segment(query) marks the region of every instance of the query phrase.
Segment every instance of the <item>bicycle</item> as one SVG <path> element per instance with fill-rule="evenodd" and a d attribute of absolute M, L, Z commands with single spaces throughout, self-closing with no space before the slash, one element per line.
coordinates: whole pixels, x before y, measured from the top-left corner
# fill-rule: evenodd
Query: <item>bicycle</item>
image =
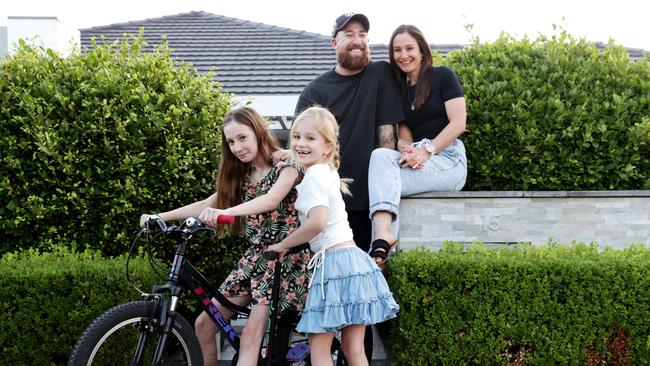
<path fill-rule="evenodd" d="M 239 336 L 226 319 L 211 300 L 213 298 L 237 315 L 232 318 L 249 315 L 250 309 L 233 304 L 187 260 L 189 245 L 196 233 L 215 230 L 204 226 L 195 218 L 188 218 L 179 226 L 173 225 L 169 227 L 158 217 L 154 216 L 148 220 L 145 226 L 136 236 L 129 252 L 130 259 L 137 241 L 142 233 L 151 233 L 157 230 L 178 242 L 166 284 L 153 286 L 151 293 L 141 293 L 141 300 L 118 305 L 104 312 L 88 326 L 74 346 L 68 366 L 91 365 L 114 365 L 127 363 L 131 365 L 203 365 L 203 358 L 199 343 L 190 323 L 176 311 L 181 292 L 189 292 L 194 296 L 201 307 L 210 317 L 235 351 L 231 364 L 236 365 L 239 348 Z M 309 366 L 309 346 L 305 336 L 294 332 L 297 319 L 294 313 L 278 318 L 276 310 L 278 301 L 280 265 L 275 268 L 271 310 L 265 343 L 261 347 L 258 365 L 304 364 Z M 340 342 L 334 342 L 332 349 L 333 356 L 339 360 Z M 218 223 L 234 223 L 234 216 L 220 216 Z M 296 247 L 292 252 L 299 251 L 302 247 Z M 153 239 L 147 239 L 147 248 Z M 129 274 L 127 261 L 127 279 Z"/>

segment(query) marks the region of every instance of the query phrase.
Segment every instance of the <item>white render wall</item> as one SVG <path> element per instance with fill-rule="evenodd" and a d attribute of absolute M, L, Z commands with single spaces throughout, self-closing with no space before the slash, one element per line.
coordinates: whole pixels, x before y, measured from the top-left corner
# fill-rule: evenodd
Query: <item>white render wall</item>
<path fill-rule="evenodd" d="M 296 95 L 261 95 L 235 96 L 234 101 L 236 104 L 241 106 L 248 105 L 256 109 L 262 116 L 269 117 L 270 123 L 269 127 L 272 129 L 281 129 L 283 128 L 282 124 L 283 122 L 286 128 L 290 128 L 292 119 L 290 118 L 294 115 L 294 111 L 299 95 L 295 94 Z M 282 122 L 279 121 L 280 117 L 284 118 Z"/>
<path fill-rule="evenodd" d="M 8 42 L 7 35 L 7 27 L 3 25 L 0 25 L 0 57 L 8 53 L 8 45 L 7 40 Z"/>
<path fill-rule="evenodd" d="M 609 246 L 620 249 L 635 243 L 650 245 L 650 190 L 636 191 L 583 191 L 569 192 L 565 191 L 543 192 L 518 191 L 504 192 L 432 192 L 401 199 L 400 210 L 399 248 L 405 251 L 422 246 L 437 250 L 445 240 L 465 243 L 482 242 L 491 247 L 508 245 L 518 242 L 529 242 L 535 245 L 546 244 L 550 238 L 561 244 L 571 244 L 573 240 L 587 243 L 596 242 L 602 248 Z"/>
<path fill-rule="evenodd" d="M 20 39 L 25 39 L 31 44 L 51 49 L 66 57 L 70 52 L 74 43 L 77 47 L 80 43 L 80 32 L 58 21 L 57 17 L 27 17 L 11 16 L 7 18 L 7 42 L 8 50 L 10 54 L 14 52 Z"/>

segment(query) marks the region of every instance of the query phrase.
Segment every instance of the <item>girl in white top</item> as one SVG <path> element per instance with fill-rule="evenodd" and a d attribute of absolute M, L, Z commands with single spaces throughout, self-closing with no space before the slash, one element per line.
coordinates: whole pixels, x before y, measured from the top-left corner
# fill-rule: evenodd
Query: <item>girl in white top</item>
<path fill-rule="evenodd" d="M 393 298 L 382 272 L 372 259 L 355 245 L 347 217 L 341 191 L 348 193 L 346 182 L 342 182 L 337 172 L 339 164 L 338 138 L 338 125 L 334 117 L 327 109 L 320 107 L 310 107 L 300 114 L 294 122 L 291 131 L 291 156 L 305 171 L 304 179 L 297 187 L 298 197 L 295 204 L 301 224 L 299 228 L 279 243 L 271 246 L 267 249 L 281 254 L 292 247 L 308 241 L 314 254 L 310 263 L 314 271 L 304 311 L 297 327 L 298 331 L 309 334 L 312 365 L 332 364 L 330 348 L 335 333 L 341 329 L 343 350 L 350 365 L 368 365 L 364 350 L 364 337 L 366 325 L 379 323 L 396 316 L 399 307 Z"/>

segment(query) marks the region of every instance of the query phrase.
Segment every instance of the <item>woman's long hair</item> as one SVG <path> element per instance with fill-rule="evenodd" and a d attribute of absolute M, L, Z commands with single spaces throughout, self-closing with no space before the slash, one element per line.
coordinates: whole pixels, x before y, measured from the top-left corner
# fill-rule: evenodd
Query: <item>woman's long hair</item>
<path fill-rule="evenodd" d="M 391 36 L 390 41 L 388 46 L 390 62 L 395 76 L 403 92 L 407 92 L 408 85 L 407 80 L 407 76 L 399 67 L 396 62 L 394 57 L 393 46 L 395 37 L 400 34 L 407 33 L 415 39 L 423 58 L 419 61 L 421 65 L 414 97 L 415 99 L 414 105 L 416 110 L 419 110 L 422 105 L 426 102 L 430 94 L 431 84 L 431 74 L 429 70 L 433 63 L 432 51 L 423 34 L 418 28 L 413 25 L 406 25 L 404 24 L 397 27 Z"/>
<path fill-rule="evenodd" d="M 243 199 L 243 193 L 242 186 L 245 177 L 248 173 L 250 169 L 250 163 L 244 163 L 235 156 L 230 149 L 223 131 L 223 127 L 230 123 L 238 123 L 250 127 L 254 132 L 258 145 L 258 155 L 264 157 L 269 165 L 272 165 L 272 154 L 280 148 L 276 138 L 269 133 L 265 120 L 262 117 L 256 110 L 250 107 L 240 107 L 232 110 L 225 116 L 222 125 L 221 159 L 216 182 L 217 200 L 217 208 L 225 209 L 242 203 Z M 237 220 L 228 232 L 238 233 L 242 233 L 243 225 L 243 220 Z"/>

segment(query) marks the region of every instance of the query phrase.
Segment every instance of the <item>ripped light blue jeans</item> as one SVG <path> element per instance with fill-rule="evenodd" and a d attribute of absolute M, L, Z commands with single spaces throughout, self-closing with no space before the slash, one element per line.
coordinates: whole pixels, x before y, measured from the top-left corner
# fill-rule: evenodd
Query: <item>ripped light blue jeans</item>
<path fill-rule="evenodd" d="M 384 148 L 375 149 L 372 153 L 369 165 L 368 181 L 370 213 L 370 220 L 376 211 L 390 212 L 393 216 L 392 231 L 396 238 L 398 237 L 398 209 L 401 197 L 432 191 L 458 191 L 464 186 L 467 175 L 467 159 L 464 145 L 461 140 L 457 139 L 438 154 L 432 156 L 425 162 L 423 167 L 418 169 L 402 168 L 398 163 L 401 153 L 395 150 Z"/>

